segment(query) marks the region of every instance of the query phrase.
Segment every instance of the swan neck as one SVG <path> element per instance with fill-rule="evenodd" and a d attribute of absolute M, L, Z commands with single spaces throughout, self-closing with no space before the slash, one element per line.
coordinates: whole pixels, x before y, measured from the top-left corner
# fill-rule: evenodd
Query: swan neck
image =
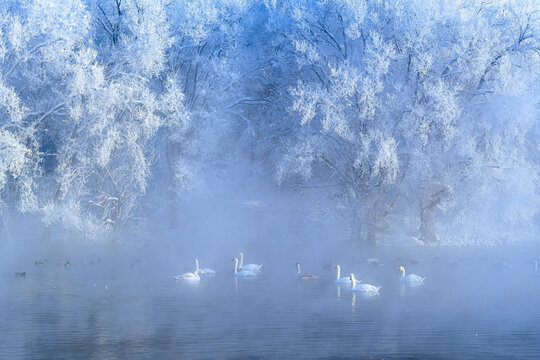
<path fill-rule="evenodd" d="M 298 263 L 296 264 L 298 276 L 299 275 L 301 274 L 300 264 Z"/>
<path fill-rule="evenodd" d="M 240 257 L 240 267 L 243 267 L 244 257 L 243 251 L 242 253 L 241 251 L 239 255 Z"/>
<path fill-rule="evenodd" d="M 351 285 L 353 289 L 356 287 L 356 281 L 354 276 L 355 275 L 351 273 L 350 277 L 351 281 Z"/>
<path fill-rule="evenodd" d="M 338 265 L 336 266 L 337 270 L 337 280 L 341 279 L 340 278 L 340 266 Z"/>
<path fill-rule="evenodd" d="M 234 273 L 237 274 L 238 272 L 238 259 L 236 258 L 234 259 L 235 263 Z"/>
<path fill-rule="evenodd" d="M 199 270 L 199 263 L 198 259 L 195 259 L 196 271 L 197 273 Z"/>
<path fill-rule="evenodd" d="M 405 270 L 403 267 L 401 270 L 401 278 L 404 278 L 405 276 Z"/>

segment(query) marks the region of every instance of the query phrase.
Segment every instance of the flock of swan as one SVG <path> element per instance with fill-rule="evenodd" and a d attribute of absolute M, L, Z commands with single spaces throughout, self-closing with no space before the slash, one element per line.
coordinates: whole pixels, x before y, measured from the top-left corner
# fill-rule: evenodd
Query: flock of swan
<path fill-rule="evenodd" d="M 341 269 L 340 265 L 336 265 L 334 269 L 337 271 L 335 283 L 341 285 L 349 285 L 351 291 L 372 294 L 378 294 L 381 287 L 368 284 L 356 279 L 352 272 L 349 276 L 341 277 Z M 241 251 L 232 261 L 234 262 L 234 276 L 244 278 L 255 278 L 262 273 L 262 264 L 244 264 L 244 255 Z M 174 279 L 185 283 L 198 284 L 201 280 L 201 276 L 213 276 L 217 272 L 209 268 L 200 268 L 198 259 L 195 259 L 195 270 L 192 272 L 188 272 L 175 276 Z M 401 273 L 400 282 L 411 285 L 420 285 L 424 283 L 425 278 L 415 274 L 407 274 L 404 267 L 400 266 L 398 270 Z M 296 262 L 297 276 L 298 281 L 309 282 L 318 280 L 319 276 L 306 272 L 302 272 L 300 264 Z"/>

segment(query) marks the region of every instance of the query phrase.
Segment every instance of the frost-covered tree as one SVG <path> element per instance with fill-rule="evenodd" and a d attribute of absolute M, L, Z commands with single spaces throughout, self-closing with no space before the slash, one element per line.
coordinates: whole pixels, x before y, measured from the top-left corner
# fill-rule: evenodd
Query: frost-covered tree
<path fill-rule="evenodd" d="M 246 31 L 250 26 L 251 18 L 247 13 L 252 7 L 251 2 L 234 0 L 197 0 L 174 2 L 170 12 L 174 34 L 174 41 L 168 53 L 167 66 L 167 78 L 172 80 L 184 95 L 185 111 L 190 120 L 189 125 L 182 124 L 184 131 L 179 131 L 176 123 L 164 127 L 165 151 L 169 175 L 168 194 L 170 207 L 169 224 L 174 228 L 178 221 L 179 200 L 185 192 L 204 188 L 208 192 L 213 191 L 205 183 L 204 177 L 210 183 L 217 178 L 221 183 L 226 177 L 223 169 L 236 167 L 235 141 L 244 127 L 246 118 L 238 110 L 240 105 L 251 102 L 250 96 L 246 96 L 243 83 L 254 65 L 250 64 L 243 56 L 250 53 Z"/>
<path fill-rule="evenodd" d="M 352 238 L 359 240 L 363 225 L 367 225 L 368 241 L 374 244 L 378 223 L 386 216 L 393 205 L 392 187 L 398 176 L 399 162 L 394 131 L 395 120 L 379 110 L 382 105 L 386 79 L 396 52 L 393 43 L 385 39 L 380 30 L 377 7 L 370 8 L 362 2 L 339 1 L 327 2 L 284 4 L 281 10 L 291 14 L 291 19 L 296 25 L 288 37 L 294 47 L 300 75 L 298 82 L 290 91 L 293 98 L 292 112 L 300 117 L 300 122 L 303 126 L 278 168 L 278 180 L 292 174 L 300 175 L 304 180 L 315 179 L 318 187 L 329 187 L 331 196 L 338 202 L 338 206 L 349 211 L 352 222 Z"/>
<path fill-rule="evenodd" d="M 395 78 L 392 84 L 400 90 L 387 105 L 400 120 L 400 149 L 406 156 L 406 165 L 403 169 L 405 177 L 401 190 L 409 203 L 414 203 L 417 196 L 420 210 L 419 237 L 424 243 L 437 241 L 435 218 L 435 212 L 461 214 L 458 218 L 467 218 L 462 215 L 475 208 L 467 199 L 478 199 L 478 195 L 495 182 L 510 180 L 514 174 L 502 177 L 489 170 L 505 167 L 503 163 L 513 158 L 512 154 L 520 154 L 521 158 L 514 171 L 520 173 L 529 167 L 530 160 L 526 153 L 527 143 L 526 138 L 534 123 L 529 112 L 521 113 L 522 119 L 515 118 L 516 112 L 509 107 L 500 107 L 498 103 L 509 101 L 517 105 L 525 98 L 529 101 L 535 101 L 530 97 L 538 72 L 538 40 L 533 36 L 539 23 L 534 7 L 505 3 L 468 2 L 457 6 L 453 4 L 438 7 L 423 3 L 409 3 L 404 9 L 405 17 L 397 20 L 392 31 L 402 59 L 397 65 L 395 73 L 403 75 Z M 495 192 L 484 193 L 483 202 L 500 195 Z M 484 221 L 480 232 L 493 228 Z M 496 224 L 504 223 L 497 217 L 489 219 Z M 538 195 L 528 187 L 529 196 L 534 197 Z M 497 117 L 493 117 L 493 109 L 501 111 Z M 527 79 L 523 69 L 529 74 Z"/>
<path fill-rule="evenodd" d="M 40 206 L 36 194 L 36 187 L 47 159 L 49 149 L 45 146 L 50 138 L 49 129 L 53 123 L 66 115 L 66 98 L 63 94 L 65 83 L 61 80 L 65 69 L 70 67 L 72 51 L 84 38 L 87 21 L 83 5 L 77 1 L 69 1 L 59 4 L 36 0 L 29 2 L 3 2 L 0 6 L 0 85 L 2 116 L 1 120 L 3 145 L 2 163 L 5 165 L 2 170 L 2 178 L 11 180 L 11 189 L 18 189 L 20 209 L 24 211 L 37 211 Z"/>
<path fill-rule="evenodd" d="M 58 166 L 56 170 L 57 189 L 53 200 L 44 206 L 46 222 L 59 220 L 77 230 L 96 235 L 114 234 L 116 238 L 124 225 L 136 223 L 140 215 L 140 199 L 145 194 L 151 174 L 151 167 L 156 155 L 154 144 L 159 130 L 164 124 L 184 119 L 182 94 L 168 78 L 162 90 L 157 84 L 165 69 L 166 52 L 172 42 L 164 1 L 119 1 L 109 4 L 99 3 L 88 12 L 94 21 L 93 26 L 98 28 L 96 42 L 88 41 L 87 48 L 80 48 L 74 56 L 73 73 L 66 76 L 69 114 L 67 124 L 62 129 L 61 143 L 57 152 Z M 114 5 L 112 13 L 106 5 Z"/>
<path fill-rule="evenodd" d="M 20 203 L 22 211 L 30 209 L 34 202 L 34 180 L 35 172 L 33 171 L 37 160 L 35 156 L 36 147 L 33 141 L 33 131 L 27 127 L 23 120 L 26 110 L 21 101 L 14 88 L 9 86 L 2 81 L 2 73 L 0 73 L 0 195 L 0 209 L 2 208 L 3 202 L 3 198 L 16 196 L 16 194 L 20 194 Z"/>
<path fill-rule="evenodd" d="M 517 171 L 530 167 L 526 153 L 527 141 L 516 141 L 515 133 L 526 134 L 535 121 L 512 121 L 513 129 L 504 129 L 503 123 L 494 131 L 486 110 L 502 99 L 516 96 L 516 89 L 526 96 L 537 79 L 538 45 L 535 35 L 538 24 L 538 15 L 532 2 L 528 7 L 509 3 L 467 2 L 463 4 L 415 1 L 399 2 L 324 1 L 316 3 L 284 3 L 282 9 L 290 14 L 297 26 L 290 36 L 298 55 L 300 79 L 291 91 L 294 101 L 292 109 L 304 126 L 278 168 L 279 178 L 292 173 L 331 188 L 330 194 L 353 213 L 353 236 L 359 237 L 359 223 L 368 224 L 367 240 L 374 244 L 374 231 L 386 228 L 385 219 L 400 204 L 400 223 L 418 224 L 419 238 L 425 242 L 437 241 L 434 211 L 450 209 L 454 212 L 467 209 L 463 194 L 476 194 L 480 185 L 496 181 L 494 175 L 484 168 L 495 164 L 484 160 L 492 157 L 483 144 L 497 142 L 498 152 L 505 154 L 498 161 L 508 160 L 514 145 L 521 145 L 522 166 Z M 531 186 L 523 188 L 532 196 L 538 196 Z M 513 117 L 509 110 L 502 115 L 508 119 Z M 409 212 L 417 203 L 419 211 Z M 509 141 L 498 141 L 501 135 Z M 474 178 L 476 185 L 467 182 Z"/>
<path fill-rule="evenodd" d="M 234 66 L 241 16 L 248 6 L 242 1 L 115 1 L 90 2 L 88 6 L 93 34 L 69 87 L 71 91 L 70 115 L 73 121 L 61 138 L 65 141 L 58 153 L 58 190 L 53 201 L 46 208 L 52 222 L 61 214 L 71 218 L 66 223 L 92 227 L 96 231 L 118 233 L 123 226 L 144 218 L 144 211 L 169 204 L 170 225 L 177 223 L 179 191 L 192 190 L 201 179 L 201 171 L 216 169 L 215 162 L 223 160 L 222 147 L 227 144 L 222 141 L 230 127 L 227 110 L 238 95 L 233 90 L 238 81 Z M 150 179 L 154 180 L 153 197 L 149 208 L 143 209 L 141 201 L 146 193 Z M 66 212 L 60 211 L 59 204 L 64 204 Z"/>

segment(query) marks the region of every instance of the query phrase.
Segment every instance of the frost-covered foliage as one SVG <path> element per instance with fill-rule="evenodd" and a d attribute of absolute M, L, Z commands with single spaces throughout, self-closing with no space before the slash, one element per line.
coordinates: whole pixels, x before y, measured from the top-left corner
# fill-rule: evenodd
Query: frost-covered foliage
<path fill-rule="evenodd" d="M 202 181 L 201 171 L 212 154 L 221 154 L 218 141 L 230 126 L 226 109 L 237 96 L 232 90 L 238 82 L 234 50 L 240 46 L 236 41 L 244 35 L 239 20 L 250 4 L 240 1 L 159 1 L 129 0 L 52 2 L 34 0 L 26 2 L 10 1 L 1 3 L 0 58 L 3 62 L 0 77 L 0 114 L 2 118 L 2 146 L 1 191 L 7 186 L 10 179 L 16 188 L 21 209 L 34 211 L 41 215 L 47 228 L 55 224 L 93 239 L 117 238 L 122 229 L 141 222 L 146 215 L 142 203 L 152 180 L 170 191 L 154 191 L 153 195 L 172 198 L 196 188 Z M 159 182 L 160 178 L 170 178 L 168 183 Z M 173 199 L 171 208 L 177 207 L 177 201 Z M 159 163 L 168 163 L 166 170 Z"/>
<path fill-rule="evenodd" d="M 289 35 L 301 75 L 290 91 L 293 100 L 292 113 L 297 115 L 305 130 L 294 139 L 290 150 L 278 167 L 279 180 L 290 174 L 299 174 L 319 183 L 333 186 L 332 194 L 344 206 L 353 210 L 355 234 L 358 239 L 361 225 L 366 223 L 368 242 L 376 241 L 372 232 L 386 228 L 385 217 L 399 211 L 404 223 L 407 216 L 419 217 L 419 238 L 425 242 L 437 241 L 435 210 L 443 217 L 456 212 L 460 215 L 444 221 L 460 229 L 471 229 L 471 224 L 456 224 L 457 218 L 466 219 L 479 208 L 471 205 L 471 198 L 488 203 L 480 194 L 493 198 L 505 197 L 504 188 L 527 192 L 529 199 L 498 220 L 510 233 L 515 230 L 513 219 L 520 219 L 519 227 L 535 228 L 531 222 L 538 209 L 538 187 L 525 184 L 516 188 L 513 177 L 524 170 L 530 178 L 537 176 L 538 163 L 530 163 L 530 132 L 537 121 L 537 108 L 531 106 L 517 117 L 515 109 L 505 108 L 494 120 L 493 111 L 501 101 L 513 105 L 534 102 L 538 84 L 538 7 L 534 4 L 483 2 L 448 3 L 417 1 L 368 2 L 360 1 L 323 1 L 315 3 L 284 3 L 280 11 L 289 12 L 296 25 Z M 507 177 L 495 173 L 490 169 L 508 167 L 510 161 L 515 169 Z M 486 214 L 496 215 L 495 207 Z M 467 236 L 454 230 L 454 236 Z"/>
<path fill-rule="evenodd" d="M 166 215 L 170 226 L 177 226 L 181 199 L 193 191 L 216 192 L 212 185 L 225 182 L 240 171 L 248 176 L 244 181 L 277 181 L 283 191 L 312 188 L 350 221 L 353 239 L 374 243 L 407 236 L 429 242 L 513 241 L 532 237 L 539 231 L 533 220 L 539 214 L 540 132 L 538 109 L 540 11 L 537 1 L 461 1 L 269 0 L 254 2 L 243 0 L 27 0 L 0 1 L 0 201 L 3 210 L 29 212 L 42 218 L 46 231 L 61 228 L 94 239 L 120 238 L 122 231 Z"/>

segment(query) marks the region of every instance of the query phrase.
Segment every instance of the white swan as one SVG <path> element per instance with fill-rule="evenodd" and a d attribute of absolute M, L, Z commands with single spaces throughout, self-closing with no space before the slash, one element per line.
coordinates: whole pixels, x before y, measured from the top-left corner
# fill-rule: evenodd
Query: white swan
<path fill-rule="evenodd" d="M 240 261 L 239 268 L 242 272 L 243 270 L 250 271 L 256 273 L 260 272 L 263 265 L 261 264 L 247 264 L 245 265 L 243 264 L 244 260 L 244 256 L 243 252 L 241 252 L 239 253 Z"/>
<path fill-rule="evenodd" d="M 340 265 L 336 265 L 335 268 L 337 271 L 337 276 L 335 282 L 335 283 L 340 284 L 351 284 L 351 280 L 350 277 L 340 277 L 341 272 L 340 267 Z"/>
<path fill-rule="evenodd" d="M 354 274 L 350 273 L 351 287 L 351 291 L 369 293 L 374 294 L 378 294 L 381 287 L 377 287 L 369 284 L 361 284 L 357 286 Z"/>
<path fill-rule="evenodd" d="M 216 273 L 217 272 L 209 268 L 199 268 L 199 260 L 195 258 L 196 272 L 199 273 L 206 275 L 215 275 Z"/>
<path fill-rule="evenodd" d="M 233 260 L 235 263 L 234 272 L 235 276 L 242 277 L 253 277 L 257 276 L 257 273 L 250 271 L 246 270 L 238 271 L 238 262 L 239 264 L 238 258 L 234 258 Z"/>
<path fill-rule="evenodd" d="M 400 266 L 398 270 L 400 273 L 401 271 L 401 276 L 400 281 L 411 284 L 420 284 L 424 282 L 425 277 L 421 277 L 415 274 L 411 274 L 407 275 L 403 266 Z"/>
<path fill-rule="evenodd" d="M 300 264 L 298 263 L 296 263 L 297 272 L 298 276 L 298 280 L 303 281 L 313 281 L 318 279 L 319 277 L 310 273 L 301 273 Z"/>
<path fill-rule="evenodd" d="M 194 273 L 189 272 L 178 275 L 177 275 L 173 278 L 176 280 L 194 284 L 199 283 L 200 283 L 200 278 L 197 272 L 198 271 L 192 272 Z"/>

